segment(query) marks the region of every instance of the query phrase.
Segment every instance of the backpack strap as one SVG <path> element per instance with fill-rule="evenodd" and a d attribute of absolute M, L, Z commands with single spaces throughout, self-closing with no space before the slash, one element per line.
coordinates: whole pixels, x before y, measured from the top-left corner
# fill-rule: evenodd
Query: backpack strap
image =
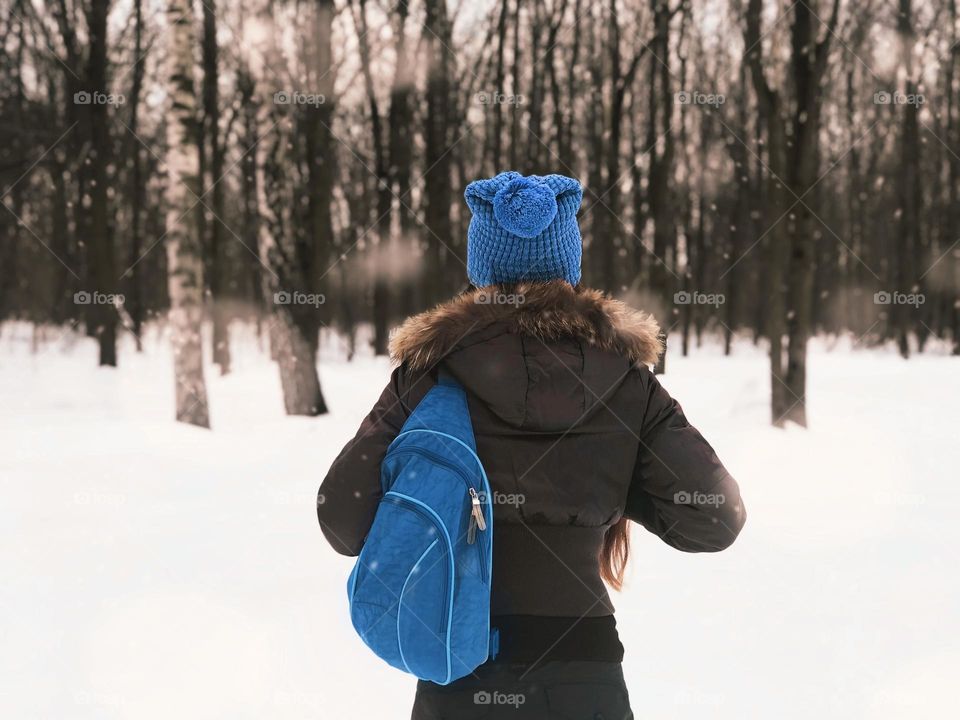
<path fill-rule="evenodd" d="M 437 384 L 448 387 L 461 388 L 459 383 L 449 372 L 443 365 L 438 367 L 438 373 Z"/>

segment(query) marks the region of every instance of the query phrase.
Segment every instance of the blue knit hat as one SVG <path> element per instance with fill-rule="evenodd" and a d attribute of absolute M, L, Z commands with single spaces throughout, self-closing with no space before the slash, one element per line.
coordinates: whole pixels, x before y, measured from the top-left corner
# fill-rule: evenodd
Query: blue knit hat
<path fill-rule="evenodd" d="M 526 176 L 509 170 L 489 179 L 474 181 L 467 186 L 464 196 L 473 215 L 468 230 L 467 270 L 471 283 L 478 287 L 499 283 L 561 279 L 575 285 L 581 277 L 581 237 L 576 215 L 582 201 L 582 188 L 577 180 L 562 175 Z"/>

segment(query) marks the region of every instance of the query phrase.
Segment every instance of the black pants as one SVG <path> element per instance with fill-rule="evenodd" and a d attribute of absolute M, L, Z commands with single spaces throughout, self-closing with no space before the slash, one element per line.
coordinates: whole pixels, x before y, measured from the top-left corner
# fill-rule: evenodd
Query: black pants
<path fill-rule="evenodd" d="M 489 663 L 478 668 L 475 673 L 445 686 L 421 681 L 418 685 L 411 720 L 634 720 L 620 663 L 573 661 L 547 661 L 530 669 L 525 665 Z"/>

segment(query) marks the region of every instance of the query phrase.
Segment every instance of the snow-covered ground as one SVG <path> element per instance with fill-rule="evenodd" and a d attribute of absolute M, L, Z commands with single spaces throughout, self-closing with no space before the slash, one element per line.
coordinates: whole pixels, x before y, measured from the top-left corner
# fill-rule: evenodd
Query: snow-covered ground
<path fill-rule="evenodd" d="M 352 561 L 335 555 L 323 542 L 314 513 L 315 490 L 337 451 L 353 432 L 387 379 L 388 363 L 366 357 L 346 363 L 332 347 L 320 366 L 331 415 L 318 419 L 284 418 L 277 372 L 251 336 L 237 343 L 234 373 L 222 379 L 208 368 L 213 432 L 173 423 L 171 352 L 156 334 L 140 356 L 125 341 L 119 370 L 97 369 L 94 342 L 52 329 L 35 354 L 26 326 L 5 326 L 0 339 L 0 717 L 15 719 L 323 719 L 408 717 L 414 681 L 378 662 L 351 632 L 344 587 Z M 719 555 L 684 555 L 637 529 L 628 587 L 615 601 L 626 653 L 625 667 L 634 708 L 644 720 L 776 718 L 960 718 L 956 681 L 960 673 L 960 360 L 939 354 L 902 361 L 895 354 L 816 342 L 810 359 L 809 431 L 768 427 L 768 369 L 762 352 L 744 343 L 727 359 L 712 345 L 687 358 L 672 356 L 665 382 L 741 483 L 750 519 L 736 546 Z"/>

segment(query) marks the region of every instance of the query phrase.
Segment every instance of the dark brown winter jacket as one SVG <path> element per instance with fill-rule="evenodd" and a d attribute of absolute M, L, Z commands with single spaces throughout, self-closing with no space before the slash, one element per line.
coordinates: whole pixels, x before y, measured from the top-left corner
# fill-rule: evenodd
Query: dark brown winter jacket
<path fill-rule="evenodd" d="M 407 321 L 392 338 L 391 353 L 398 365 L 376 405 L 331 467 L 318 496 L 318 515 L 325 536 L 340 554 L 358 555 L 380 500 L 379 466 L 386 450 L 415 406 L 435 383 L 440 363 L 466 388 L 478 451 L 492 485 L 495 519 L 492 613 L 575 617 L 608 615 L 614 610 L 599 574 L 598 558 L 606 530 L 625 515 L 676 548 L 690 552 L 715 552 L 730 546 L 746 521 L 737 485 L 712 449 L 649 370 L 662 348 L 654 319 L 600 293 L 557 281 L 471 291 Z"/>

